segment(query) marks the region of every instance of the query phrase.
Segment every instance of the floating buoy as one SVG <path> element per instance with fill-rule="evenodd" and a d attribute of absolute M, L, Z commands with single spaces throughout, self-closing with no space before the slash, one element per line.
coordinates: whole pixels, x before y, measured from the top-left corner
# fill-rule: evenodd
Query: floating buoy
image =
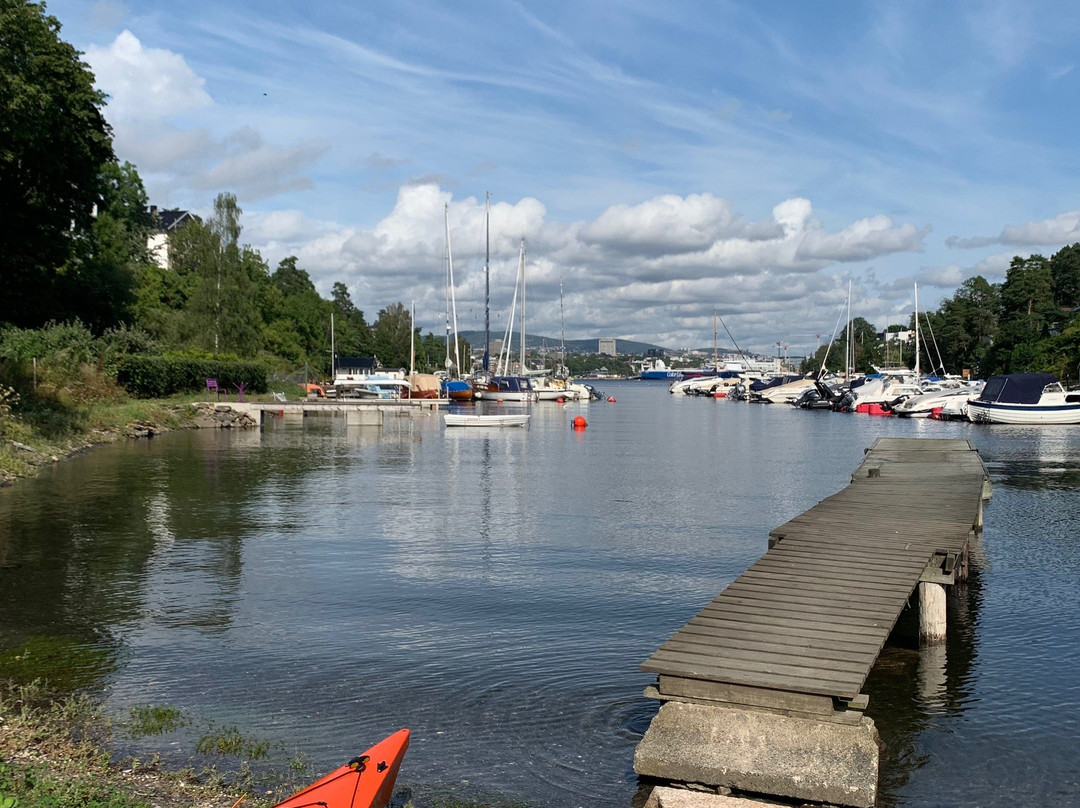
<path fill-rule="evenodd" d="M 500 397 L 498 398 L 497 399 L 497 403 L 502 404 L 504 400 Z"/>
<path fill-rule="evenodd" d="M 715 392 L 714 393 L 714 398 L 720 399 L 721 398 L 725 398 L 727 397 L 727 393 L 723 391 L 717 391 Z"/>
<path fill-rule="evenodd" d="M 614 403 L 617 401 L 616 400 L 614 396 L 610 396 L 606 399 L 608 403 Z"/>
<path fill-rule="evenodd" d="M 587 427 L 587 423 L 586 419 L 582 416 L 578 416 L 573 419 L 572 425 L 573 429 L 578 430 L 583 430 Z"/>
<path fill-rule="evenodd" d="M 565 398 L 561 396 L 556 399 L 557 404 L 558 403 L 565 403 Z"/>

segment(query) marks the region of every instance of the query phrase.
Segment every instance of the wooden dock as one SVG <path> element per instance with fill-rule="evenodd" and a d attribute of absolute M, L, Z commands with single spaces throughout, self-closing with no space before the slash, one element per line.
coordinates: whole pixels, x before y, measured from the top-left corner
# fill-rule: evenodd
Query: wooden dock
<path fill-rule="evenodd" d="M 861 715 L 867 700 L 860 692 L 889 634 L 921 583 L 935 590 L 966 576 L 969 542 L 982 523 L 983 503 L 989 492 L 986 470 L 975 448 L 968 440 L 881 438 L 874 442 L 846 488 L 771 532 L 768 551 L 641 665 L 641 670 L 658 674 L 657 684 L 646 693 L 660 700 L 758 710 L 850 726 L 870 721 Z M 809 796 L 775 790 L 787 796 Z"/>

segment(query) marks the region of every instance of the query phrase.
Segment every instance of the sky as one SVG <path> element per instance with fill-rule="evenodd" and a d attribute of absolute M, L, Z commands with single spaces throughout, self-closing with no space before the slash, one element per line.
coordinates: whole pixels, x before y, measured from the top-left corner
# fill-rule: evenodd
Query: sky
<path fill-rule="evenodd" d="M 417 326 L 439 333 L 445 328 L 447 213 L 460 329 L 484 327 L 485 194 L 490 194 L 490 304 L 492 331 L 502 335 L 514 291 L 522 238 L 525 242 L 527 331 L 554 337 L 636 339 L 673 348 L 712 347 L 716 311 L 743 350 L 802 355 L 827 342 L 847 308 L 879 327 L 909 321 L 917 283 L 920 310 L 935 308 L 970 276 L 1001 282 L 1014 255 L 1051 254 L 1080 240 L 1078 41 L 1080 6 L 1066 2 L 749 2 L 425 0 L 191 2 L 54 0 L 47 5 L 104 90 L 117 156 L 136 165 L 154 205 L 206 214 L 221 191 L 235 193 L 243 212 L 243 242 L 257 249 L 271 266 L 294 254 L 325 297 L 340 280 L 371 322 L 387 304 L 415 305 Z M 720 328 L 721 351 L 732 344 Z"/>

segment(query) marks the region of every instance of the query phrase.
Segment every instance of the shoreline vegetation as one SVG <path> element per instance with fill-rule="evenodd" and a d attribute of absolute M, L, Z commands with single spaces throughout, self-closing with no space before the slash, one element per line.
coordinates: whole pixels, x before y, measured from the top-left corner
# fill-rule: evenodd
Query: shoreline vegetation
<path fill-rule="evenodd" d="M 131 758 L 115 759 L 107 749 L 116 729 L 97 704 L 85 695 L 52 693 L 38 681 L 23 685 L 8 679 L 0 681 L 0 806 L 7 808 L 85 808 L 214 808 L 244 804 L 258 808 L 271 804 L 268 799 L 247 797 L 250 782 L 219 773 L 214 767 L 168 771 L 156 757 L 146 762 Z M 152 730 L 150 721 L 144 717 L 143 729 Z"/>
<path fill-rule="evenodd" d="M 247 736 L 233 726 L 217 726 L 211 721 L 195 722 L 174 707 L 147 705 L 133 707 L 126 721 L 109 717 L 98 700 L 80 691 L 66 692 L 53 690 L 40 678 L 25 684 L 0 672 L 0 808 L 270 808 L 325 774 L 313 770 L 305 756 L 297 753 L 285 761 L 284 744 Z M 530 808 L 530 802 L 488 797 L 464 798 L 436 789 L 419 793 L 399 783 L 391 800 L 390 808 Z M 174 751 L 166 761 L 159 752 L 144 758 L 122 752 L 125 743 L 149 736 L 163 736 L 194 723 L 202 723 L 202 733 L 185 763 Z"/>

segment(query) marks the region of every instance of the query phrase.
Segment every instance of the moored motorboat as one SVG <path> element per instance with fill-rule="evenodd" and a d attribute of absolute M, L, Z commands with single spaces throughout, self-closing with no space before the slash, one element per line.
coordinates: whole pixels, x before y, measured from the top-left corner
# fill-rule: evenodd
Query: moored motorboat
<path fill-rule="evenodd" d="M 386 808 L 391 798 L 396 778 L 409 742 L 410 733 L 408 729 L 402 729 L 372 747 L 346 764 L 278 804 L 273 808 L 303 808 L 307 806 L 321 806 L 325 808 Z"/>
<path fill-rule="evenodd" d="M 935 411 L 941 412 L 956 398 L 962 405 L 970 398 L 976 397 L 982 389 L 982 383 L 978 382 L 971 385 L 962 385 L 924 393 L 918 396 L 913 396 L 899 403 L 893 408 L 893 412 L 899 417 L 931 417 Z"/>
<path fill-rule="evenodd" d="M 992 376 L 987 382 L 979 396 L 967 403 L 967 415 L 973 422 L 1012 424 L 1080 424 L 1080 390 L 1067 391 L 1052 374 L 1044 373 L 1022 373 Z"/>
<path fill-rule="evenodd" d="M 474 394 L 476 398 L 486 400 L 497 400 L 521 402 L 537 402 L 537 394 L 532 385 L 532 381 L 528 377 L 520 376 L 493 376 L 485 383 L 474 383 Z"/>
<path fill-rule="evenodd" d="M 472 414 L 446 413 L 444 417 L 445 426 L 450 427 L 517 427 L 526 426 L 529 422 L 530 414 Z"/>

